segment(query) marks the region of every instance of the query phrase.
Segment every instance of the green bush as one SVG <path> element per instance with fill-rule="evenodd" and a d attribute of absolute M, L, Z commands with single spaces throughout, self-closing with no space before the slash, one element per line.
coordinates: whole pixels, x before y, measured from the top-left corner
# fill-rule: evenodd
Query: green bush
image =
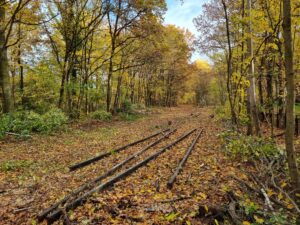
<path fill-rule="evenodd" d="M 283 153 L 277 147 L 275 142 L 271 139 L 265 139 L 257 137 L 251 136 L 246 136 L 236 132 L 231 131 L 227 131 L 222 133 L 219 135 L 221 138 L 223 149 L 227 154 L 234 157 L 241 158 L 246 161 L 251 160 L 255 160 L 264 157 L 268 157 L 266 158 L 272 157 L 272 158 L 281 156 Z"/>
<path fill-rule="evenodd" d="M 130 101 L 126 100 L 122 103 L 121 112 L 128 113 L 132 113 L 133 111 L 133 105 Z"/>
<path fill-rule="evenodd" d="M 109 112 L 104 111 L 106 110 L 98 110 L 96 111 L 91 114 L 91 118 L 93 119 L 105 121 L 110 121 L 112 118 L 112 114 Z"/>
<path fill-rule="evenodd" d="M 37 126 L 37 131 L 43 133 L 49 133 L 56 130 L 63 125 L 67 123 L 68 119 L 66 115 L 60 110 L 55 108 L 53 108 L 43 115 L 41 116 L 42 122 L 42 124 L 41 122 L 38 128 Z"/>
<path fill-rule="evenodd" d="M 11 117 L 8 115 L 2 115 L 0 118 L 0 139 L 4 137 L 6 132 L 8 132 L 10 128 L 8 127 L 10 127 Z"/>
<path fill-rule="evenodd" d="M 125 121 L 135 121 L 141 118 L 141 116 L 137 114 L 129 113 L 119 113 L 120 118 Z"/>
<path fill-rule="evenodd" d="M 12 114 L 8 115 L 3 115 L 0 119 L 0 138 L 3 138 L 6 132 L 11 132 L 25 136 L 33 132 L 37 132 L 47 134 L 56 130 L 63 125 L 67 123 L 68 119 L 62 111 L 56 108 L 49 110 L 46 114 L 41 115 L 32 111 L 24 111 L 16 112 Z"/>

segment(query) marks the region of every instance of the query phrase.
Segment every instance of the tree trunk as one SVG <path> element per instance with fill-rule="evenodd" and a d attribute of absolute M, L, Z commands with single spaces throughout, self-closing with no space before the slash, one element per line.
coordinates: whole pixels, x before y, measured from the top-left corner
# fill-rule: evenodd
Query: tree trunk
<path fill-rule="evenodd" d="M 229 20 L 228 16 L 227 7 L 225 0 L 222 0 L 223 7 L 224 11 L 224 15 L 226 23 L 226 30 L 227 40 L 228 50 L 227 67 L 227 85 L 228 99 L 229 99 L 232 121 L 233 125 L 237 125 L 238 124 L 237 117 L 235 110 L 235 107 L 232 100 L 231 89 L 231 84 L 232 66 L 232 55 L 231 40 L 230 35 Z"/>
<path fill-rule="evenodd" d="M 8 65 L 7 48 L 5 45 L 5 25 L 6 27 L 5 18 L 5 13 L 6 1 L 4 0 L 0 0 L 0 85 L 2 90 L 3 96 L 3 111 L 4 113 L 8 113 L 12 111 L 13 110 L 13 106 L 11 92 L 11 88 L 9 72 Z"/>
<path fill-rule="evenodd" d="M 248 98 L 250 106 L 250 114 L 251 126 L 254 126 L 255 130 L 255 134 L 259 136 L 260 134 L 260 129 L 258 112 L 257 108 L 256 97 L 256 90 L 254 69 L 253 52 L 253 42 L 251 36 L 247 40 L 247 48 L 248 56 L 251 60 L 249 68 L 249 77 L 250 85 L 248 89 Z M 249 17 L 248 31 L 249 35 L 251 35 L 252 31 L 251 12 L 251 8 L 252 8 L 251 4 L 251 0 L 247 0 L 247 6 Z"/>
<path fill-rule="evenodd" d="M 295 117 L 295 84 L 294 77 L 295 79 L 293 64 L 292 38 L 291 25 L 291 0 L 284 0 L 283 3 L 283 32 L 285 52 L 285 62 L 286 84 L 287 95 L 286 100 L 286 137 L 285 135 L 286 143 L 286 148 L 288 160 L 288 166 L 292 184 L 294 189 L 298 189 L 300 192 L 300 181 L 297 164 L 294 146 Z"/>
<path fill-rule="evenodd" d="M 66 65 L 65 63 L 64 68 L 61 81 L 59 96 L 58 106 L 61 110 L 62 108 L 62 106 L 64 98 L 65 87 L 66 75 Z"/>
<path fill-rule="evenodd" d="M 107 87 L 106 104 L 106 108 L 107 112 L 110 112 L 111 98 L 111 81 L 113 74 L 113 60 L 115 52 L 115 39 L 116 38 L 112 37 L 111 44 L 111 53 L 109 61 L 108 75 L 107 78 Z"/>
<path fill-rule="evenodd" d="M 116 114 L 117 112 L 117 111 L 119 104 L 121 95 L 121 91 L 122 77 L 122 73 L 120 70 L 120 73 L 118 77 L 117 89 L 115 95 L 114 103 L 113 108 L 113 114 Z"/>
<path fill-rule="evenodd" d="M 21 23 L 19 23 L 18 26 L 18 37 L 19 41 L 18 48 L 18 64 L 19 68 L 20 82 L 20 86 L 19 84 L 21 96 L 22 101 L 22 105 L 24 105 L 24 98 L 23 94 L 24 90 L 24 68 L 22 64 L 22 53 L 21 46 L 22 48 L 21 39 Z M 21 17 L 20 15 L 20 19 L 21 21 Z"/>
<path fill-rule="evenodd" d="M 273 138 L 274 132 L 274 117 L 273 100 L 273 73 L 274 75 L 273 66 L 271 65 L 275 65 L 273 63 L 274 58 L 267 60 L 267 68 L 266 72 L 267 72 L 266 78 L 267 84 L 267 107 L 268 115 L 270 120 L 271 126 L 271 135 Z"/>

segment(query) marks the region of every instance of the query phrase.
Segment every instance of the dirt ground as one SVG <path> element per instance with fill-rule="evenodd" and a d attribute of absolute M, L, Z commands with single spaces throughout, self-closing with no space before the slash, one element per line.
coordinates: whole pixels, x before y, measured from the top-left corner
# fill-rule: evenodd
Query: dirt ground
<path fill-rule="evenodd" d="M 44 209 L 48 207 L 82 184 L 100 175 L 112 166 L 125 159 L 143 147 L 160 137 L 155 138 L 110 156 L 98 162 L 73 172 L 69 172 L 68 166 L 89 158 L 103 152 L 111 151 L 115 148 L 154 133 L 169 126 L 177 128 L 176 132 L 167 139 L 135 159 L 118 171 L 114 175 L 144 159 L 175 139 L 194 128 L 202 128 L 204 132 L 171 190 L 167 189 L 166 184 L 188 147 L 196 136 L 196 132 L 126 178 L 121 180 L 112 187 L 94 195 L 83 205 L 69 212 L 68 216 L 73 224 L 208 224 L 195 216 L 199 205 L 221 205 L 226 202 L 226 190 L 235 188 L 234 183 L 228 176 L 233 175 L 243 176 L 239 173 L 238 166 L 227 160 L 220 150 L 220 143 L 217 135 L 223 130 L 222 126 L 211 116 L 212 110 L 208 108 L 195 108 L 188 106 L 175 108 L 155 110 L 157 112 L 138 120 L 130 122 L 118 121 L 107 123 L 91 121 L 72 125 L 65 131 L 49 136 L 35 135 L 30 139 L 23 141 L 10 138 L 0 142 L 0 224 L 37 224 L 36 215 Z M 62 223 L 62 219 L 56 223 Z"/>

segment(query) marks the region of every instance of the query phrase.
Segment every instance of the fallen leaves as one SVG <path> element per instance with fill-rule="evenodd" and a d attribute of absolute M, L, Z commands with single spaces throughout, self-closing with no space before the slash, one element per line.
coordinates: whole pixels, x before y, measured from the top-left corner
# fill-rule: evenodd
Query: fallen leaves
<path fill-rule="evenodd" d="M 12 215 L 5 220 L 7 224 L 36 223 L 32 219 L 41 209 L 50 205 L 81 184 L 104 172 L 113 165 L 140 149 L 141 145 L 129 149 L 121 153 L 115 154 L 103 161 L 69 174 L 65 168 L 71 164 L 99 153 L 99 149 L 112 149 L 129 141 L 137 139 L 147 133 L 151 133 L 155 124 L 162 125 L 171 120 L 181 131 L 174 135 L 165 142 L 152 149 L 136 161 L 148 156 L 167 143 L 169 143 L 180 134 L 198 125 L 206 129 L 204 136 L 195 147 L 183 170 L 179 175 L 172 191 L 166 189 L 166 182 L 172 172 L 176 167 L 194 137 L 188 139 L 166 152 L 148 165 L 147 167 L 141 168 L 131 176 L 121 181 L 113 187 L 106 191 L 96 195 L 83 206 L 69 213 L 69 219 L 82 223 L 100 223 L 123 224 L 134 222 L 139 223 L 168 223 L 179 220 L 188 224 L 193 224 L 197 223 L 196 209 L 200 204 L 219 203 L 225 200 L 223 188 L 231 189 L 234 185 L 226 179 L 227 175 L 237 173 L 236 167 L 231 163 L 218 151 L 219 143 L 216 132 L 216 125 L 209 118 L 211 111 L 207 109 L 197 109 L 186 107 L 184 108 L 175 108 L 171 111 L 165 110 L 160 115 L 150 116 L 144 120 L 128 123 L 118 122 L 110 124 L 113 128 L 108 127 L 100 128 L 95 125 L 93 129 L 81 130 L 75 128 L 69 132 L 55 136 L 35 136 L 30 142 L 26 141 L 19 145 L 15 143 L 5 143 L 3 149 L 15 149 L 5 155 L 0 155 L 2 161 L 14 155 L 21 160 L 28 160 L 39 161 L 38 165 L 28 179 L 32 182 L 38 183 L 39 187 L 32 195 L 33 201 L 31 205 L 33 210 L 24 215 Z M 11 185 L 18 183 L 18 177 L 24 174 L 19 171 L 13 171 L 8 174 L 0 173 L 0 179 Z M 7 196 L 5 200 L 8 205 L 8 209 L 16 206 L 11 197 Z M 188 116 L 192 110 L 197 110 L 199 117 Z M 177 199 L 183 196 L 192 196 L 175 202 L 167 200 Z M 10 212 L 1 210 L 0 216 Z M 157 189 L 157 179 L 160 183 Z"/>

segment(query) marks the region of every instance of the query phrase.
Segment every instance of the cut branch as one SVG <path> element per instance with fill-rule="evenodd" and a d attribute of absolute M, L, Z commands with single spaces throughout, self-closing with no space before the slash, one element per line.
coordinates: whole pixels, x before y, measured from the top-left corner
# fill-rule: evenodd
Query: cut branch
<path fill-rule="evenodd" d="M 176 179 L 176 178 L 184 166 L 189 156 L 194 148 L 194 147 L 201 136 L 203 132 L 203 130 L 202 129 L 194 140 L 192 144 L 191 144 L 186 152 L 185 156 L 183 158 L 179 164 L 176 170 L 173 174 L 169 180 L 167 184 L 167 186 L 170 190 L 172 188 L 174 183 Z"/>

